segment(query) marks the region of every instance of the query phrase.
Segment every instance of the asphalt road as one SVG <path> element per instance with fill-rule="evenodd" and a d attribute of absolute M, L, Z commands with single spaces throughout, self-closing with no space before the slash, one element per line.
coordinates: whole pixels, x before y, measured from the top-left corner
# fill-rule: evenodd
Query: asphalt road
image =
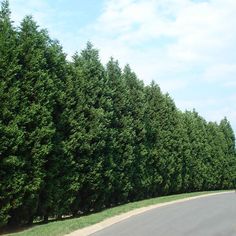
<path fill-rule="evenodd" d="M 236 236 L 236 193 L 229 193 L 201 198 L 185 202 L 179 203 L 154 209 L 115 224 L 96 233 L 92 234 L 94 236 Z"/>

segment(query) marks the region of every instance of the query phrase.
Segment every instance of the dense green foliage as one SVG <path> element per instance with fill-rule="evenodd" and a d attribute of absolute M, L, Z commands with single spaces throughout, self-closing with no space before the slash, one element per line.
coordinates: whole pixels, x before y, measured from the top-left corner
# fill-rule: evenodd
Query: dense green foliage
<path fill-rule="evenodd" d="M 154 82 L 146 87 L 137 77 L 128 65 L 122 70 L 113 58 L 104 67 L 100 61 L 98 51 L 89 43 L 81 53 L 73 55 L 73 60 L 69 62 L 57 41 L 51 40 L 46 31 L 40 29 L 31 17 L 25 17 L 19 28 L 15 28 L 11 22 L 8 1 L 3 1 L 0 13 L 0 226 L 11 225 L 21 225 L 32 223 L 35 218 L 47 221 L 49 217 L 60 218 L 65 215 L 83 214 L 130 201 L 175 193 L 233 188 L 236 177 L 236 165 L 235 136 L 228 120 L 224 118 L 219 124 L 205 121 L 196 111 L 181 112 L 177 109 L 174 102 L 168 94 L 163 94 L 158 86 Z"/>

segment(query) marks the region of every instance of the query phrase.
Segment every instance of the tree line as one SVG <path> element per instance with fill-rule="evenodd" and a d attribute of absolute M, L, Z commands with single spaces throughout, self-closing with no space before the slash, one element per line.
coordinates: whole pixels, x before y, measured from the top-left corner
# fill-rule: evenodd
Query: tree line
<path fill-rule="evenodd" d="M 118 62 L 112 58 L 105 66 L 100 61 L 98 51 L 89 42 L 84 50 L 74 55 L 72 60 L 68 61 L 58 41 L 51 39 L 46 30 L 40 29 L 32 17 L 26 16 L 17 28 L 13 25 L 8 1 L 3 0 L 0 12 L 0 226 L 7 226 L 30 224 L 36 219 L 47 221 L 50 218 L 60 218 L 64 216 L 85 214 L 127 202 L 175 193 L 233 188 L 236 175 L 235 137 L 229 121 L 225 117 L 220 123 L 208 122 L 195 111 L 179 111 L 169 94 L 164 94 L 155 82 L 145 86 L 127 64 L 122 70 Z"/>

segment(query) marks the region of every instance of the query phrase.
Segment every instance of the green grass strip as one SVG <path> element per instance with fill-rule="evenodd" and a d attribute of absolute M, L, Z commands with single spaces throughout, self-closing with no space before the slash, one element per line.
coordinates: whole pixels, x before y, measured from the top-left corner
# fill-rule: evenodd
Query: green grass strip
<path fill-rule="evenodd" d="M 210 191 L 206 192 L 201 192 L 189 193 L 174 195 L 159 197 L 130 203 L 107 209 L 100 212 L 78 218 L 68 219 L 60 221 L 56 221 L 41 225 L 33 226 L 31 228 L 18 233 L 8 234 L 14 236 L 62 236 L 69 233 L 87 226 L 93 225 L 113 216 L 133 210 L 139 208 L 160 203 L 168 202 L 186 198 L 207 194 L 211 193 L 220 192 L 218 191 Z"/>

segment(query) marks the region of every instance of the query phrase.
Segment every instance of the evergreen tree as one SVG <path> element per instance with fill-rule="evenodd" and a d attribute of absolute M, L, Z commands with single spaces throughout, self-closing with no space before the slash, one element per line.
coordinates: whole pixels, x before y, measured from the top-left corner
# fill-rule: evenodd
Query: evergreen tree
<path fill-rule="evenodd" d="M 225 189 L 233 187 L 236 174 L 235 169 L 236 171 L 235 164 L 235 159 L 236 155 L 235 154 L 235 136 L 231 126 L 227 118 L 225 118 L 220 122 L 219 127 L 224 137 L 224 143 L 225 145 L 223 149 L 224 154 L 224 158 L 221 163 L 222 167 L 222 171 L 221 188 Z"/>
<path fill-rule="evenodd" d="M 223 170 L 222 167 L 222 162 L 224 162 L 225 156 L 224 152 L 225 148 L 225 141 L 224 136 L 220 129 L 218 124 L 213 122 L 209 122 L 207 126 L 208 133 L 208 137 L 209 151 L 210 159 L 208 162 L 207 169 L 208 173 L 208 177 L 207 179 L 209 184 L 208 189 L 220 189 L 221 187 Z"/>
<path fill-rule="evenodd" d="M 136 75 L 127 64 L 124 69 L 123 76 L 126 86 L 128 90 L 128 101 L 127 108 L 132 119 L 132 123 L 129 125 L 132 129 L 132 143 L 133 149 L 132 153 L 133 157 L 131 155 L 130 157 L 132 161 L 132 168 L 129 172 L 133 190 L 129 197 L 131 200 L 140 199 L 145 196 L 145 190 L 146 180 L 145 176 L 146 156 L 147 153 L 145 145 L 146 132 L 145 127 L 144 120 L 145 102 L 144 85 L 142 81 L 138 80 Z"/>
<path fill-rule="evenodd" d="M 18 111 L 20 104 L 19 83 L 17 75 L 21 69 L 17 58 L 18 54 L 17 45 L 17 38 L 16 31 L 12 25 L 10 18 L 10 10 L 8 1 L 3 1 L 1 6 L 0 15 L 0 108 L 1 106 L 0 113 L 0 226 L 6 224 L 10 217 L 10 211 L 16 208 L 23 203 L 21 195 L 20 196 L 19 191 L 24 185 L 25 176 L 22 172 L 22 167 L 24 163 L 18 153 L 18 147 L 24 144 L 23 131 L 19 129 L 18 125 L 19 121 L 16 115 Z"/>
<path fill-rule="evenodd" d="M 181 174 L 182 170 L 182 161 L 183 156 L 182 151 L 183 151 L 182 142 L 183 142 L 182 137 L 183 132 L 181 128 L 179 120 L 178 111 L 172 98 L 167 93 L 164 98 L 165 98 L 164 108 L 162 112 L 164 112 L 160 121 L 161 125 L 161 133 L 160 135 L 162 148 L 165 150 L 163 154 L 163 158 L 167 160 L 166 166 L 163 170 L 166 168 L 164 175 L 165 176 L 164 181 L 165 185 L 164 186 L 164 191 L 167 191 L 169 193 L 177 193 L 181 191 L 182 185 L 182 178 Z"/>
<path fill-rule="evenodd" d="M 66 106 L 66 102 L 69 98 L 66 93 L 66 89 L 68 84 L 67 82 L 71 76 L 71 69 L 66 61 L 66 57 L 57 41 L 53 41 L 49 37 L 44 57 L 46 61 L 46 68 L 52 80 L 53 84 L 51 92 L 51 107 L 53 124 L 55 131 L 52 140 L 52 151 L 49 158 L 47 158 L 44 167 L 46 174 L 42 188 L 40 192 L 39 203 L 37 214 L 42 217 L 47 221 L 48 216 L 61 218 L 63 214 L 65 215 L 70 213 L 70 206 L 74 199 L 77 188 L 77 176 L 75 170 L 76 165 L 73 159 L 68 157 L 65 150 L 63 149 L 64 145 L 63 145 L 67 135 L 67 128 L 66 123 L 68 117 L 64 117 L 64 113 Z"/>
<path fill-rule="evenodd" d="M 106 203 L 109 204 L 114 205 L 128 200 L 128 196 L 132 189 L 132 185 L 129 173 L 131 172 L 133 157 L 133 150 L 132 141 L 133 135 L 132 124 L 133 120 L 129 113 L 128 107 L 128 91 L 122 76 L 122 72 L 117 61 L 114 61 L 112 57 L 106 67 L 106 93 L 107 102 L 105 108 L 107 120 L 108 121 L 107 126 L 106 146 L 104 160 L 104 177 L 106 189 Z"/>
<path fill-rule="evenodd" d="M 22 184 L 18 188 L 18 195 L 22 198 L 22 203 L 16 209 L 12 209 L 10 223 L 23 223 L 32 222 L 33 218 L 38 206 L 39 195 L 45 175 L 44 165 L 47 157 L 50 153 L 52 149 L 52 144 L 51 140 L 54 133 L 55 132 L 52 121 L 51 106 L 51 93 L 53 85 L 52 81 L 45 68 L 46 66 L 46 61 L 44 57 L 45 48 L 47 43 L 47 34 L 43 31 L 38 31 L 36 23 L 30 17 L 26 17 L 23 21 L 18 36 L 18 49 L 19 51 L 18 58 L 21 69 L 17 75 L 20 93 L 20 104 L 19 109 L 16 115 L 18 126 L 22 133 L 23 142 L 21 146 L 19 146 L 17 152 L 18 156 L 22 161 Z"/>
<path fill-rule="evenodd" d="M 191 164 L 192 160 L 191 151 L 191 146 L 189 132 L 188 128 L 186 124 L 187 124 L 188 117 L 187 113 L 184 113 L 179 111 L 178 115 L 179 117 L 179 135 L 178 139 L 180 142 L 180 152 L 179 154 L 181 155 L 182 163 L 181 167 L 182 185 L 181 192 L 187 192 L 191 191 L 191 178 L 190 180 L 191 174 Z"/>
<path fill-rule="evenodd" d="M 190 155 L 191 157 L 188 164 L 189 165 L 190 173 L 190 191 L 198 191 L 202 189 L 203 189 L 204 185 L 206 185 L 205 180 L 207 180 L 207 173 L 206 164 L 207 160 L 209 157 L 208 153 L 207 136 L 207 132 L 205 124 L 206 124 L 205 120 L 200 117 L 196 111 L 191 112 L 187 111 L 186 113 L 185 111 L 185 125 L 186 125 L 190 143 L 191 145 L 191 150 Z"/>
<path fill-rule="evenodd" d="M 75 106 L 77 116 L 70 121 L 71 132 L 65 146 L 68 153 L 73 153 L 77 161 L 79 177 L 79 186 L 78 197 L 73 204 L 75 209 L 84 212 L 88 211 L 91 209 L 100 209 L 103 201 L 101 198 L 104 188 L 102 174 L 102 169 L 104 157 L 104 152 L 105 144 L 104 137 L 106 121 L 103 106 L 104 102 L 104 81 L 105 71 L 100 61 L 98 51 L 93 48 L 91 43 L 88 43 L 86 49 L 82 51 L 80 55 L 74 57 L 74 64 L 76 71 L 77 69 L 76 75 L 79 79 L 73 78 L 80 83 L 80 89 L 79 93 L 83 97 L 79 101 L 75 101 Z M 75 118 L 77 121 L 73 122 Z"/>
<path fill-rule="evenodd" d="M 159 143 L 160 137 L 160 120 L 159 116 L 161 113 L 161 108 L 163 107 L 164 99 L 160 89 L 153 81 L 151 85 L 146 87 L 145 90 L 146 104 L 145 109 L 145 123 L 147 132 L 146 135 L 146 147 L 148 151 L 146 168 L 147 174 L 148 180 L 147 178 L 146 190 L 150 196 L 157 196 L 161 191 L 160 187 L 163 182 L 163 177 L 161 173 L 161 160 Z"/>
<path fill-rule="evenodd" d="M 70 211 L 73 215 L 77 214 L 79 210 L 79 206 L 81 199 L 78 193 L 82 184 L 84 180 L 85 176 L 81 170 L 83 167 L 82 161 L 86 161 L 85 159 L 85 151 L 87 144 L 85 139 L 87 134 L 85 127 L 86 122 L 86 118 L 84 113 L 86 104 L 86 100 L 84 92 L 84 83 L 83 79 L 81 75 L 81 69 L 78 64 L 79 62 L 79 56 L 80 55 L 76 54 L 73 59 L 74 59 L 70 66 L 70 73 L 66 80 L 65 85 L 65 92 L 63 102 L 63 110 L 61 114 L 59 123 L 60 125 L 59 129 L 62 133 L 62 145 L 64 156 L 63 158 L 67 159 L 71 163 L 73 164 L 73 167 L 68 169 L 70 173 L 70 175 L 75 178 L 68 184 L 74 187 L 70 188 L 73 190 L 71 197 L 72 201 L 69 205 Z"/>
<path fill-rule="evenodd" d="M 181 162 L 182 162 L 179 143 L 179 134 L 180 130 L 178 113 L 176 108 L 171 98 L 167 95 L 162 94 L 159 87 L 153 82 L 150 87 L 147 87 L 146 94 L 147 105 L 146 116 L 147 143 L 149 151 L 150 164 L 150 168 L 151 172 L 155 173 L 152 178 L 152 195 L 167 194 L 173 192 L 177 192 L 181 189 L 182 185 L 181 168 Z M 150 176 L 151 174 L 147 175 Z"/>

